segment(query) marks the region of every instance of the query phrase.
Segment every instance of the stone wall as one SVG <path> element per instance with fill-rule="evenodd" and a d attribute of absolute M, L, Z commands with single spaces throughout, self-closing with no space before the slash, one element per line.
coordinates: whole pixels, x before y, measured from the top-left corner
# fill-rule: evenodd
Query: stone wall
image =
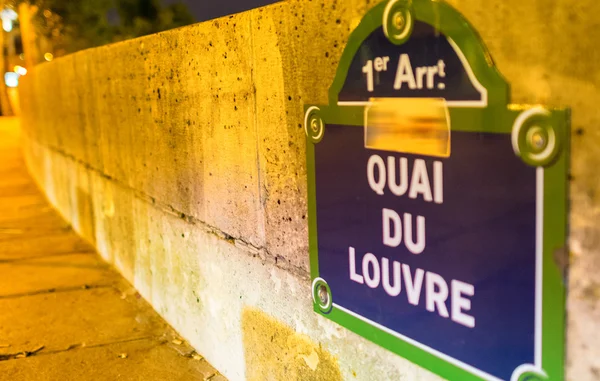
<path fill-rule="evenodd" d="M 349 33 L 376 1 L 362 0 L 305 0 L 285 2 L 155 35 L 77 53 L 34 68 L 22 83 L 24 146 L 30 170 L 52 202 L 84 237 L 95 243 L 101 255 L 118 268 L 162 315 L 216 367 L 231 380 L 293 379 L 435 380 L 439 377 L 313 314 L 308 267 L 305 138 L 302 124 L 304 103 L 327 103 L 327 92 Z M 451 0 L 451 4 L 466 16 L 480 33 L 502 73 L 513 84 L 513 102 L 573 107 L 571 211 L 571 270 L 568 306 L 568 379 L 580 381 L 600 378 L 600 228 L 596 222 L 600 214 L 598 192 L 600 156 L 600 112 L 600 67 L 598 15 L 600 6 L 595 0 L 488 0 Z"/>

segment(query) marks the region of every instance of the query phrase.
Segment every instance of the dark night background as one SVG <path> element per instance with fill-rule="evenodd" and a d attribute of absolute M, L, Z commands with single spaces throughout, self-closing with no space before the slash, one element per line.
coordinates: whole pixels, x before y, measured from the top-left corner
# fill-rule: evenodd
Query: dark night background
<path fill-rule="evenodd" d="M 45 12 L 37 12 L 35 21 L 36 33 L 44 36 L 54 48 L 54 55 L 59 56 L 80 50 L 117 42 L 160 32 L 245 11 L 278 2 L 275 0 L 117 0 L 39 0 L 39 7 Z"/>
<path fill-rule="evenodd" d="M 279 0 L 221 0 L 217 1 L 211 0 L 163 0 L 164 4 L 182 3 L 187 5 L 190 11 L 194 16 L 198 22 L 207 20 L 235 13 L 274 3 Z"/>

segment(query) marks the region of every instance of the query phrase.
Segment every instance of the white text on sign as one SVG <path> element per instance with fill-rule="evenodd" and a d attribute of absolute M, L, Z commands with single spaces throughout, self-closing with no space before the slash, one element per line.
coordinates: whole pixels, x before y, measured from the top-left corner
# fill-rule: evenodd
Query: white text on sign
<path fill-rule="evenodd" d="M 446 77 L 445 66 L 445 62 L 440 59 L 436 65 L 428 66 L 420 66 L 413 68 L 408 54 L 400 54 L 393 87 L 396 91 L 406 87 L 411 90 L 420 90 L 424 89 L 432 90 L 436 88 L 441 90 L 445 89 L 445 84 L 441 79 Z M 389 56 L 377 57 L 371 60 L 367 60 L 361 71 L 366 75 L 367 92 L 374 92 L 374 73 L 388 71 Z"/>
<path fill-rule="evenodd" d="M 448 282 L 439 274 L 419 268 L 413 269 L 406 263 L 384 257 L 378 258 L 372 253 L 368 252 L 358 259 L 354 246 L 349 246 L 348 255 L 350 279 L 356 283 L 363 284 L 370 288 L 382 287 L 389 296 L 398 297 L 404 287 L 407 303 L 419 307 L 423 288 L 425 292 L 425 309 L 469 328 L 475 327 L 475 318 L 467 313 L 471 308 L 471 298 L 476 293 L 473 285 L 459 280 L 453 279 Z M 381 156 L 375 154 L 370 156 L 367 165 L 367 180 L 371 189 L 378 195 L 384 195 L 387 188 L 394 196 L 443 204 L 443 161 L 433 161 L 433 174 L 428 173 L 428 168 L 424 159 L 414 159 L 410 173 L 407 158 L 403 157 L 388 156 L 385 161 Z M 418 255 L 426 252 L 426 217 L 407 213 L 402 213 L 390 208 L 382 208 L 382 241 L 385 246 L 396 248 L 403 244 L 410 254 Z"/>

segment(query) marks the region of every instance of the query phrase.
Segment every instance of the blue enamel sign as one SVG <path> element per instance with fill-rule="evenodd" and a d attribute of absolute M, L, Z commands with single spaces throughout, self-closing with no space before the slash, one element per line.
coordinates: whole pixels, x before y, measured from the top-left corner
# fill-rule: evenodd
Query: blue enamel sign
<path fill-rule="evenodd" d="M 315 311 L 449 379 L 521 380 L 562 379 L 564 342 L 561 334 L 564 323 L 564 270 L 551 257 L 566 246 L 566 188 L 568 111 L 509 105 L 509 89 L 469 24 L 445 3 L 425 1 L 392 1 L 375 8 L 351 36 L 330 92 L 330 106 L 306 106 L 305 126 L 308 137 L 309 204 L 311 265 Z"/>

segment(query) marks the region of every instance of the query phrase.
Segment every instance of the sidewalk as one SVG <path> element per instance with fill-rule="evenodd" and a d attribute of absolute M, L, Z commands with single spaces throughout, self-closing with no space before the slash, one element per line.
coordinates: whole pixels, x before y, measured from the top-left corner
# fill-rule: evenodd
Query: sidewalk
<path fill-rule="evenodd" d="M 17 119 L 0 118 L 0 380 L 192 380 L 221 381 L 225 379 L 188 345 L 164 322 L 127 282 L 95 253 L 93 248 L 77 236 L 68 225 L 48 204 L 28 174 L 20 151 Z"/>

